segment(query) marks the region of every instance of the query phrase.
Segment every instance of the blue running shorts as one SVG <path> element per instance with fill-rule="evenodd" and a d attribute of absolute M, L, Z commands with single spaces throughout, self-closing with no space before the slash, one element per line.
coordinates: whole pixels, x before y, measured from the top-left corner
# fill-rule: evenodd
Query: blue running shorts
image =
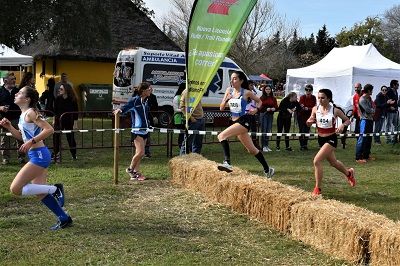
<path fill-rule="evenodd" d="M 42 146 L 44 147 L 37 148 L 30 150 L 29 149 L 28 155 L 30 159 L 30 162 L 41 167 L 46 168 L 50 165 L 51 160 L 51 156 L 50 152 L 46 146 Z"/>

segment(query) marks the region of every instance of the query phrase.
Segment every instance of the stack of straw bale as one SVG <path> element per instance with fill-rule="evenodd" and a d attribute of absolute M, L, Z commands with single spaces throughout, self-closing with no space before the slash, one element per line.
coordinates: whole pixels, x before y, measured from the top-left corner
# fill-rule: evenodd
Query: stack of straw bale
<path fill-rule="evenodd" d="M 378 266 L 383 265 L 391 265 L 396 266 L 400 265 L 400 222 L 395 223 L 394 222 L 387 224 L 379 229 L 372 232 L 370 239 L 369 249 L 370 253 L 370 264 Z"/>
<path fill-rule="evenodd" d="M 294 238 L 300 240 L 334 256 L 344 259 L 352 263 L 370 263 L 376 265 L 400 265 L 400 226 L 385 217 L 355 206 L 332 200 L 325 200 L 302 190 L 257 176 L 235 167 L 232 173 L 221 172 L 217 168 L 217 163 L 206 159 L 199 154 L 191 154 L 177 157 L 170 160 L 170 172 L 172 181 L 185 187 L 202 193 L 209 199 L 231 207 L 237 211 L 254 217 L 272 227 L 283 232 L 291 233 Z"/>
<path fill-rule="evenodd" d="M 370 236 L 373 231 L 391 223 L 391 221 L 384 216 L 376 214 L 367 210 L 351 205 L 332 200 L 320 200 L 304 202 L 294 205 L 292 209 L 291 233 L 294 238 L 300 240 L 334 256 L 342 258 L 352 263 L 368 263 L 370 259 L 369 248 Z"/>
<path fill-rule="evenodd" d="M 299 202 L 307 200 L 316 200 L 316 198 L 300 189 L 262 178 L 235 167 L 232 173 L 221 172 L 217 168 L 218 163 L 204 159 L 201 155 L 196 154 L 191 154 L 173 158 L 170 162 L 171 180 L 174 182 L 193 190 L 202 192 L 210 199 L 229 206 L 239 212 L 247 214 L 260 220 L 278 230 L 285 232 L 289 230 L 290 226 L 290 221 L 291 206 Z"/>

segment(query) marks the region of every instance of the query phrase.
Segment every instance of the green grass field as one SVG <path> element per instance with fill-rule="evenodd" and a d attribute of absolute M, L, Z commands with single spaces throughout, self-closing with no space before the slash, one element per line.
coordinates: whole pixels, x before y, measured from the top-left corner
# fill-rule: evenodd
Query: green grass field
<path fill-rule="evenodd" d="M 124 170 L 131 160 L 131 148 L 121 148 L 119 155 L 119 185 L 113 185 L 113 149 L 87 149 L 78 151 L 78 162 L 71 162 L 68 151 L 63 152 L 63 163 L 50 165 L 48 183 L 64 182 L 66 194 L 65 210 L 74 218 L 74 225 L 68 229 L 53 231 L 48 229 L 56 223 L 56 218 L 39 202 L 33 197 L 17 197 L 10 194 L 9 185 L 21 166 L 14 158 L 11 165 L 1 166 L 0 191 L 0 253 L 1 265 L 218 265 L 347 265 L 344 261 L 332 258 L 281 233 L 271 229 L 256 220 L 234 212 L 228 208 L 208 201 L 199 194 L 183 189 L 169 182 L 169 168 L 164 145 L 151 148 L 152 158 L 142 160 L 141 172 L 150 179 L 144 182 L 130 181 Z M 324 164 L 323 197 L 357 205 L 397 221 L 400 217 L 399 206 L 398 163 L 400 150 L 399 146 L 384 145 L 372 147 L 372 156 L 378 160 L 361 164 L 355 162 L 355 139 L 348 139 L 348 148 L 336 150 L 336 157 L 348 166 L 356 169 L 357 187 L 351 187 L 342 175 L 326 163 Z M 315 186 L 312 160 L 318 150 L 316 140 L 310 141 L 310 151 L 300 151 L 298 141 L 292 140 L 291 145 L 295 152 L 284 151 L 265 153 L 268 163 L 277 170 L 273 179 L 311 192 Z M 256 174 L 262 174 L 262 168 L 256 159 L 247 153 L 241 143 L 231 143 L 232 164 Z M 219 144 L 208 144 L 203 146 L 203 157 L 219 162 L 223 160 L 222 149 Z M 178 148 L 174 146 L 173 155 L 178 155 Z"/>

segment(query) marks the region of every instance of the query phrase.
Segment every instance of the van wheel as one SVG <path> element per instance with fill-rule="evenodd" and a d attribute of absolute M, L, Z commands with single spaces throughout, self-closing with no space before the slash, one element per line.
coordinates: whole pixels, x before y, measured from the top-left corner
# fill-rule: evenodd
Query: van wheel
<path fill-rule="evenodd" d="M 173 127 L 173 119 L 172 121 L 173 115 L 173 111 L 172 107 L 163 107 L 159 109 L 161 110 L 159 111 L 165 111 L 158 115 L 158 122 L 160 127 Z"/>

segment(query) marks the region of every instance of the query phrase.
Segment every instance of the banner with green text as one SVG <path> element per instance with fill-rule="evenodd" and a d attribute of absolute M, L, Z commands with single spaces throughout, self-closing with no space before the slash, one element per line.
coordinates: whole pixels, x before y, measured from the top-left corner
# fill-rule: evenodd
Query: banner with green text
<path fill-rule="evenodd" d="M 196 0 L 193 5 L 190 18 L 186 46 L 187 92 L 186 102 L 187 110 L 187 117 L 189 118 L 210 84 L 218 69 L 236 38 L 246 20 L 257 1 L 258 0 Z"/>

